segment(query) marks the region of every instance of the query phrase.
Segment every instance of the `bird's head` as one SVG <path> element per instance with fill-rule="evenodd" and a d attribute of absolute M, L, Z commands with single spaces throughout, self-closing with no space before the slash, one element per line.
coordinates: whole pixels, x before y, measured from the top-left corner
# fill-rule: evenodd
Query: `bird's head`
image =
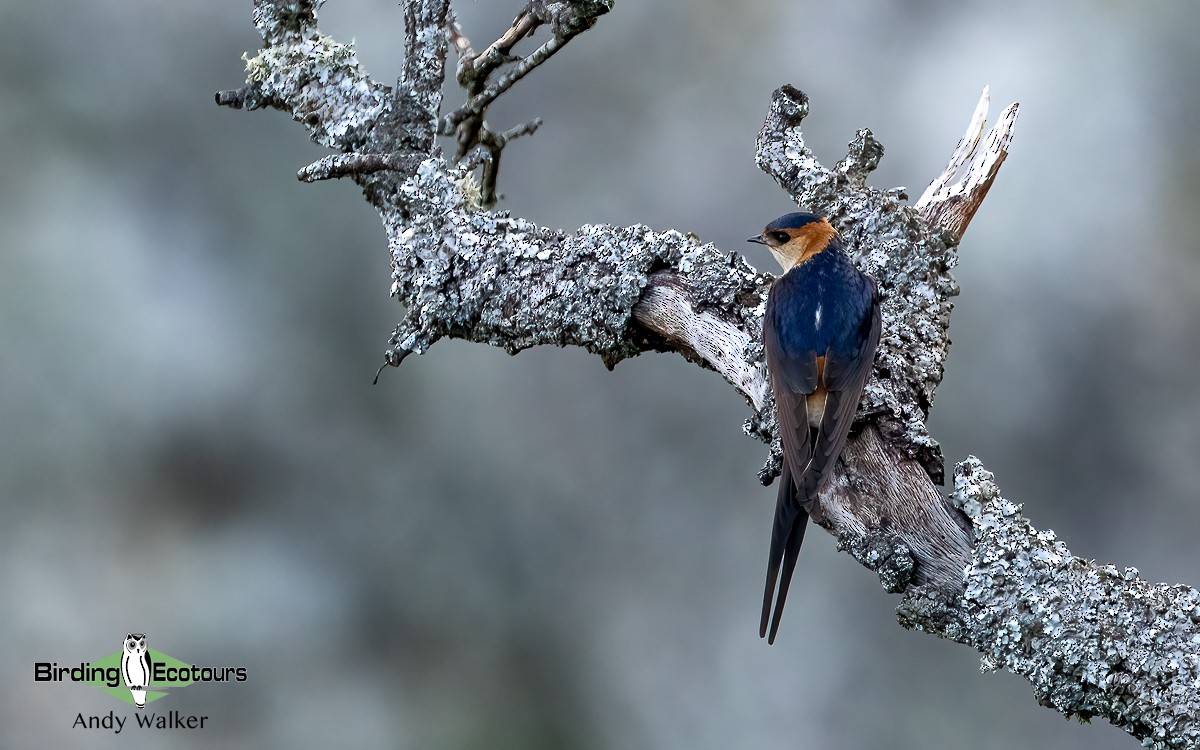
<path fill-rule="evenodd" d="M 747 241 L 765 245 L 786 272 L 828 247 L 838 238 L 838 234 L 828 220 L 812 213 L 798 212 L 784 215 L 767 225 L 761 234 L 748 239 Z"/>

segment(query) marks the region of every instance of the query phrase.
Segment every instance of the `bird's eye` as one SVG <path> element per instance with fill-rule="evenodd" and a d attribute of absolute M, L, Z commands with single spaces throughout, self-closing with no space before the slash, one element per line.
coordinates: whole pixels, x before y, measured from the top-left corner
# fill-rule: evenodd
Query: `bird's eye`
<path fill-rule="evenodd" d="M 786 244 L 790 240 L 790 236 L 787 232 L 777 231 L 770 234 L 771 238 L 776 242 L 780 244 Z"/>

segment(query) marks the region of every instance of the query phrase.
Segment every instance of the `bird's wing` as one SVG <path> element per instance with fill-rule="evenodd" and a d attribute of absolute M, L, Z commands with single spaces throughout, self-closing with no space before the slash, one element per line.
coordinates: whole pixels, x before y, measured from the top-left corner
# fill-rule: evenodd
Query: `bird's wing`
<path fill-rule="evenodd" d="M 809 431 L 809 420 L 807 408 L 807 396 L 816 390 L 818 382 L 817 352 L 809 352 L 802 356 L 790 357 L 786 355 L 779 341 L 776 326 L 768 324 L 764 329 L 764 341 L 768 367 L 776 402 L 778 423 L 783 452 L 783 460 L 791 469 L 794 477 L 802 476 L 810 460 L 812 443 Z"/>
<path fill-rule="evenodd" d="M 824 414 L 811 452 L 811 462 L 797 482 L 800 497 L 810 498 L 815 497 L 820 487 L 833 467 L 844 445 L 865 385 L 871 374 L 874 356 L 881 333 L 881 315 L 873 281 L 868 278 L 871 294 L 868 327 L 857 348 L 848 353 L 838 354 L 831 350 L 826 355 L 822 380 L 827 392 Z"/>
<path fill-rule="evenodd" d="M 787 357 L 780 345 L 775 326 L 768 322 L 764 328 L 764 342 L 777 410 L 777 417 L 783 452 L 783 464 L 773 526 L 760 626 L 760 637 L 767 637 L 770 624 L 769 644 L 774 642 L 808 520 L 807 497 L 798 493 L 794 477 L 803 477 L 811 461 L 813 444 L 811 439 L 806 396 L 816 390 L 819 374 L 816 351 L 797 357 Z M 774 597 L 775 603 L 773 617 L 771 604 Z"/>

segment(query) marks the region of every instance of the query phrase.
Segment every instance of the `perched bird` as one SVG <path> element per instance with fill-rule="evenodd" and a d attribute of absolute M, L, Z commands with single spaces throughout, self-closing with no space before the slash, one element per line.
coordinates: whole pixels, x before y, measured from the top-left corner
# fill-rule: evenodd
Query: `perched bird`
<path fill-rule="evenodd" d="M 766 637 L 770 617 L 769 644 L 774 642 L 810 512 L 844 445 L 872 365 L 882 326 L 876 287 L 872 279 L 855 268 L 845 252 L 843 240 L 826 219 L 810 213 L 789 213 L 768 224 L 761 234 L 748 240 L 766 246 L 785 271 L 770 288 L 763 326 L 766 360 L 776 403 L 783 458 L 771 543 L 759 636 Z M 773 618 L 770 608 L 779 578 Z"/>

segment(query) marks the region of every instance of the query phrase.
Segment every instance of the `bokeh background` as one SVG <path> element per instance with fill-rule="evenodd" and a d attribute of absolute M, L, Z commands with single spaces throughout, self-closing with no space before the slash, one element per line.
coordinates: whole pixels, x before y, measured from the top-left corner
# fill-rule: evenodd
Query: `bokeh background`
<path fill-rule="evenodd" d="M 580 350 L 537 349 L 512 358 L 495 349 L 447 341 L 370 384 L 399 308 L 388 298 L 389 264 L 380 223 L 351 183 L 299 184 L 294 171 L 324 154 L 284 114 L 217 109 L 211 94 L 242 82 L 241 55 L 258 47 L 247 2 L 2 3 L 0 7 L 0 556 L 2 747 L 761 748 L 1130 748 L 1134 741 L 1104 722 L 1084 727 L 1037 706 L 1026 683 L 1010 674 L 981 675 L 973 652 L 896 626 L 893 598 L 819 532 L 807 542 L 779 644 L 769 649 L 755 633 L 774 492 L 755 483 L 764 448 L 740 433 L 747 408 L 724 382 L 675 356 L 644 356 L 609 371 Z M 839 159 L 855 128 L 870 125 L 888 150 L 872 184 L 920 192 L 948 158 L 985 82 L 993 88 L 993 114 L 1013 99 L 1023 104 L 1013 151 L 963 243 L 953 348 L 930 424 L 952 461 L 977 453 L 1038 526 L 1053 528 L 1078 555 L 1137 567 L 1151 580 L 1200 584 L 1200 404 L 1192 376 L 1200 359 L 1200 86 L 1199 5 L 1187 2 L 819 2 L 627 1 L 503 98 L 490 117 L 500 127 L 543 116 L 542 131 L 509 147 L 500 181 L 509 210 L 551 226 L 609 222 L 688 230 L 767 267 L 767 252 L 742 241 L 791 204 L 753 164 L 753 144 L 773 88 L 791 82 L 812 96 L 806 137 L 827 165 Z M 113 652 L 127 631 L 147 631 L 152 647 L 201 665 L 248 667 L 248 683 L 189 687 L 150 707 L 210 717 L 205 731 L 107 733 L 70 728 L 76 715 L 133 714 L 129 707 L 82 685 L 33 683 L 32 662 L 80 663 Z M 402 13 L 393 1 L 335 0 L 323 10 L 323 29 L 356 47 L 373 74 L 391 80 L 401 66 Z M 480 47 L 504 30 L 520 3 L 457 1 L 464 29 Z"/>

